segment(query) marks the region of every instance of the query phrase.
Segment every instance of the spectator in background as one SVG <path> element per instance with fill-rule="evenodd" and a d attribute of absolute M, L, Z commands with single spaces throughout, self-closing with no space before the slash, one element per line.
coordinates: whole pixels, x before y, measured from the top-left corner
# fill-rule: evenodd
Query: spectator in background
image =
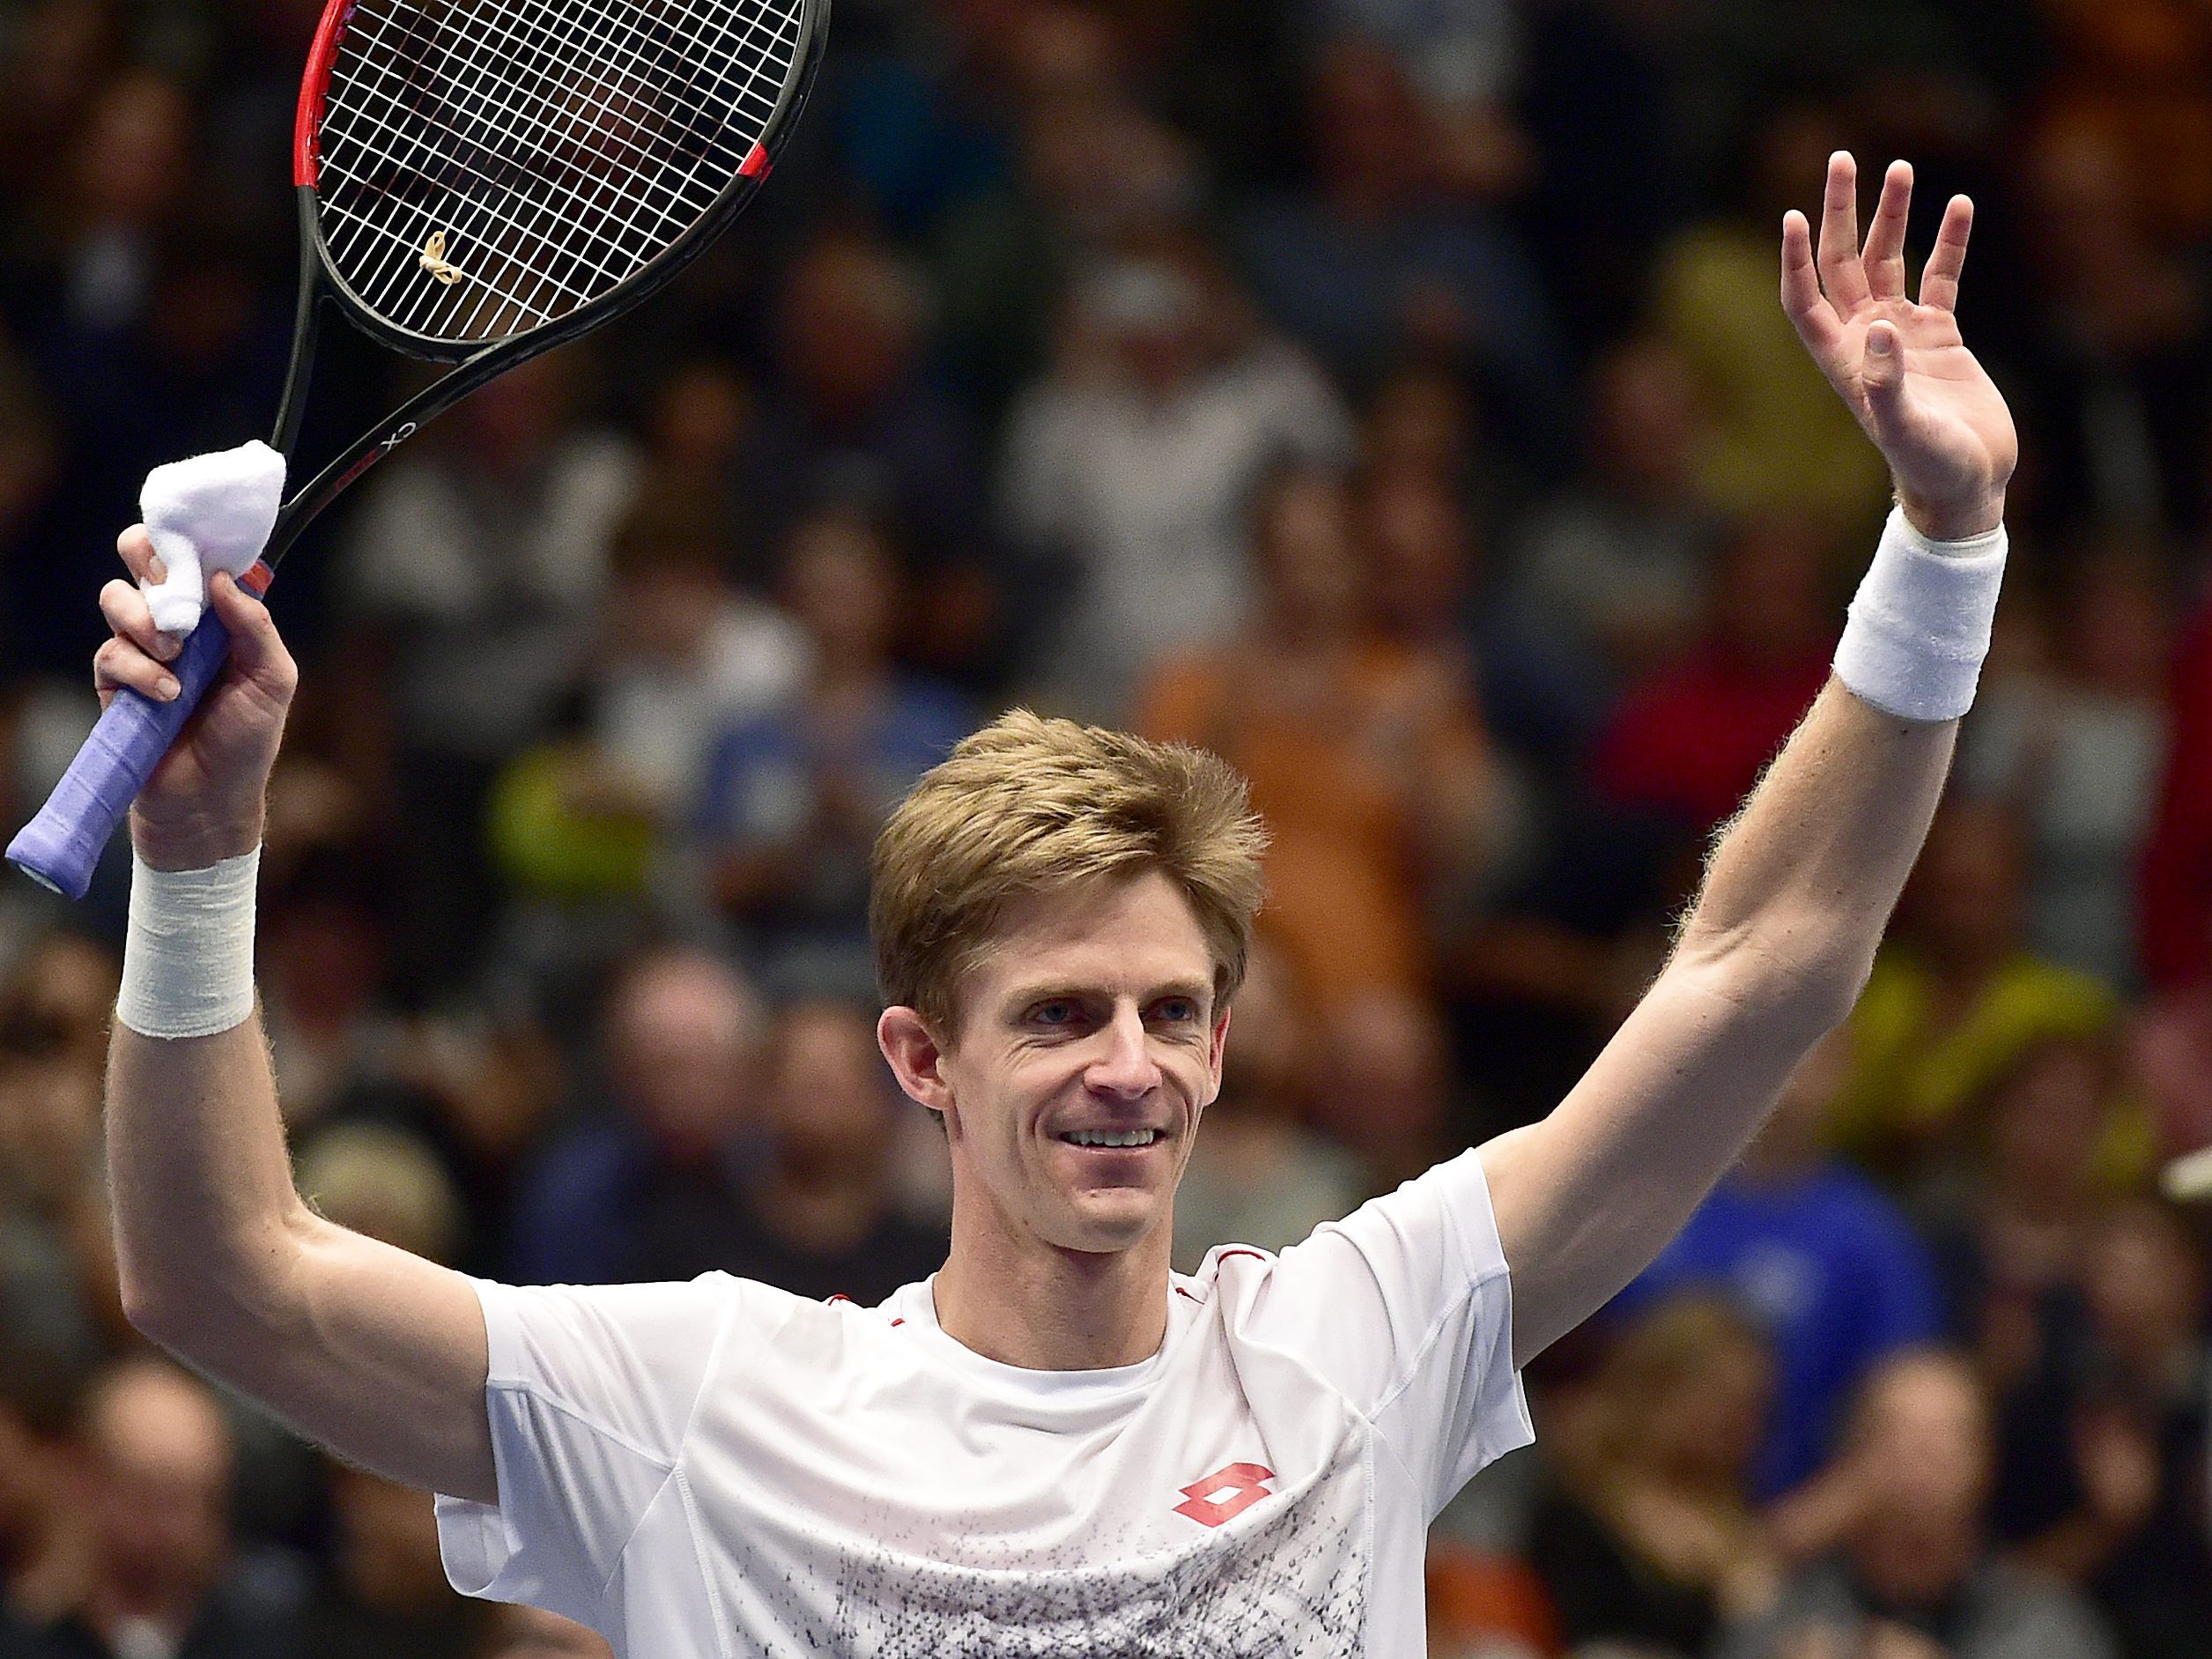
<path fill-rule="evenodd" d="M 780 1010 L 769 1043 L 758 1120 L 766 1145 L 712 1245 L 692 1260 L 662 1264 L 670 1278 L 719 1269 L 817 1300 L 839 1296 L 874 1307 L 901 1286 L 927 1278 L 943 1263 L 950 1245 L 945 1228 L 909 1219 L 897 1212 L 894 1170 L 899 1120 L 910 1108 L 891 1082 L 876 1042 L 873 1007 L 850 1001 L 801 1000 Z"/>
<path fill-rule="evenodd" d="M 780 544 L 803 519 L 832 509 L 883 524 L 908 558 L 914 605 L 921 621 L 912 635 L 934 664 L 967 673 L 981 672 L 999 618 L 988 613 L 988 514 L 975 438 L 964 411 L 931 385 L 921 370 L 925 345 L 925 296 L 917 275 L 885 246 L 854 233 L 832 233 L 813 241 L 783 271 L 775 334 L 779 374 L 768 389 L 730 493 L 747 499 L 769 545 Z"/>
<path fill-rule="evenodd" d="M 1511 113 L 1520 78 L 1522 26 L 1510 0 L 1304 0 L 1308 26 L 1321 40 L 1354 38 L 1382 46 L 1395 58 L 1436 135 L 1439 179 L 1452 192 L 1484 200 L 1511 194 L 1527 179 L 1532 160 Z"/>
<path fill-rule="evenodd" d="M 804 682 L 786 706 L 723 730 L 707 759 L 698 823 L 714 900 L 741 931 L 770 981 L 787 990 L 865 996 L 872 993 L 875 972 L 867 937 L 868 860 L 876 834 L 891 809 L 921 773 L 945 757 L 973 723 L 966 706 L 945 687 L 899 671 L 891 655 L 903 595 L 898 568 L 882 537 L 864 520 L 825 513 L 802 522 L 788 539 L 780 588 L 785 611 L 797 626 L 808 669 Z"/>
<path fill-rule="evenodd" d="M 2083 1286 L 2088 1319 L 2075 1352 L 2054 1352 L 2041 1389 L 2051 1408 L 2042 1425 L 2051 1443 L 2071 1455 L 2038 1531 L 2020 1541 L 2025 1559 L 2079 1585 L 2107 1616 L 2127 1659 L 2198 1659 L 2212 1648 L 2212 1525 L 2207 1518 L 2208 1411 L 2212 1409 L 2212 1331 L 2208 1329 L 2206 1264 L 2175 1215 L 2140 1200 L 2120 1207 L 2100 1227 L 2087 1257 Z"/>
<path fill-rule="evenodd" d="M 549 1145 L 522 1181 L 505 1276 L 522 1284 L 596 1284 L 656 1278 L 656 1263 L 697 1258 L 696 1239 L 714 1237 L 737 1199 L 739 1179 L 758 1133 L 753 1090 L 765 1019 L 752 986 L 722 959 L 693 951 L 665 948 L 644 952 L 617 972 L 606 990 L 601 1041 L 603 1092 L 583 1120 Z"/>
<path fill-rule="evenodd" d="M 544 355 L 507 373 L 459 406 L 371 484 L 340 557 L 357 647 L 369 656 L 363 683 L 384 687 L 393 733 L 395 817 L 399 831 L 403 970 L 436 988 L 455 984 L 472 968 L 497 895 L 485 865 L 485 796 L 504 756 L 543 734 L 584 661 L 607 581 L 610 544 L 638 488 L 638 457 L 630 441 L 579 421 L 583 361 L 572 352 Z"/>
<path fill-rule="evenodd" d="M 1831 527 L 1872 519 L 1881 509 L 1887 490 L 1878 458 L 1861 440 L 1856 422 L 1801 349 L 1787 319 L 1771 300 L 1775 280 L 1772 229 L 1795 199 L 1801 181 L 1819 176 L 1840 128 L 1832 111 L 1799 104 L 1768 113 L 1750 141 L 1743 196 L 1731 215 L 1682 226 L 1658 251 L 1652 302 L 1652 325 L 1692 367 L 1710 419 L 1699 468 L 1701 496 L 1720 511 L 1817 517 Z"/>
<path fill-rule="evenodd" d="M 1953 800 L 1939 812 L 1864 993 L 1845 1028 L 1850 1034 L 1853 1070 L 1838 1104 L 1835 1129 L 1838 1140 L 1874 1168 L 1901 1178 L 1923 1159 L 1957 1146 L 1964 1109 L 2029 1045 L 2046 1036 L 2090 1036 L 2106 1031 L 2117 1013 L 2112 992 L 2084 974 L 2050 964 L 2027 948 L 2023 938 L 2026 852 L 2018 820 L 1994 804 Z"/>
<path fill-rule="evenodd" d="M 235 1572 L 227 1511 L 233 1448 L 224 1418 L 206 1385 L 166 1360 L 138 1357 L 119 1362 L 95 1381 L 85 1402 L 80 1431 L 92 1541 L 90 1575 L 77 1603 L 34 1633 L 26 1651 L 37 1659 L 140 1659 L 146 1654 L 167 1654 L 177 1659 L 286 1659 L 299 1651 L 295 1609 Z"/>
<path fill-rule="evenodd" d="M 1125 717 L 1144 668 L 1169 651 L 1225 641 L 1249 616 L 1254 582 L 1243 535 L 1252 501 L 1264 478 L 1284 464 L 1336 464 L 1349 458 L 1352 433 L 1333 390 L 1300 354 L 1258 330 L 1210 258 L 1185 251 L 1120 261 L 1084 280 L 1072 295 L 1054 370 L 1020 398 L 1010 420 L 1002 479 L 1006 524 L 1016 541 L 1054 570 L 1054 606 L 1036 659 L 1045 699 L 1069 712 L 1105 720 Z"/>
<path fill-rule="evenodd" d="M 1306 122 L 1313 170 L 1307 187 L 1256 196 L 1239 217 L 1235 231 L 1238 255 L 1263 311 L 1291 337 L 1314 352 L 1344 386 L 1369 389 L 1392 363 L 1411 355 L 1432 355 L 1465 367 L 1511 419 L 1497 430 L 1520 455 L 1549 460 L 1564 431 L 1565 370 L 1541 290 L 1522 250 L 1504 222 L 1452 198 L 1438 129 L 1391 52 L 1372 42 L 1341 38 L 1319 51 L 1307 90 Z"/>
<path fill-rule="evenodd" d="M 2113 1646 L 2094 1615 L 2075 1596 L 2003 1561 L 1993 1551 L 1982 1521 L 1994 1457 L 1987 1407 L 1979 1382 L 1965 1360 L 1934 1351 L 1892 1359 L 1868 1380 L 1853 1408 L 1840 1472 L 1854 1493 L 1834 1552 L 1796 1572 L 1767 1611 L 1736 1624 L 1716 1649 L 1720 1659 L 1781 1659 L 1810 1652 L 1868 1653 L 1887 1659 L 2112 1659 Z"/>
<path fill-rule="evenodd" d="M 543 961 L 542 973 L 603 952 L 608 936 L 619 939 L 647 907 L 655 882 L 678 886 L 696 813 L 716 746 L 728 731 L 784 712 L 797 695 L 810 663 L 806 635 L 790 618 L 734 585 L 725 574 L 725 545 L 713 517 L 680 495 L 656 491 L 635 507 L 612 538 L 609 600 L 579 687 L 578 730 L 523 752 L 502 773 L 491 802 L 491 833 L 500 869 L 522 892 L 498 959 Z"/>
<path fill-rule="evenodd" d="M 2169 686 L 2171 723 L 2161 784 L 2149 837 L 2142 855 L 2138 914 L 2143 978 L 2152 991 L 2175 993 L 2212 985 L 2212 596 L 2200 602 L 2182 633 Z"/>
<path fill-rule="evenodd" d="M 1071 281 L 1127 250 L 1169 239 L 1198 206 L 1197 167 L 1187 140 L 1118 92 L 1082 88 L 1025 100 L 1018 116 L 1019 168 L 1003 185 L 978 196 L 947 215 L 931 241 L 932 263 L 943 311 L 943 337 L 954 372 L 994 426 L 1018 389 L 1047 368 L 1054 318 Z M 1076 13 L 1090 29 L 1105 26 L 1096 14 Z"/>
<path fill-rule="evenodd" d="M 1357 1157 L 1368 1195 L 1387 1193 L 1479 1137 L 1480 1108 L 1453 1069 L 1447 1031 L 1434 1002 L 1424 993 L 1376 989 L 1354 997 L 1324 1014 L 1322 1050 L 1332 1057 L 1333 1087 L 1317 1097 L 1313 1115 L 1315 1126 Z"/>
<path fill-rule="evenodd" d="M 1348 1215 L 1367 1195 L 1364 1174 L 1337 1144 L 1307 1129 L 1311 1054 L 1308 1013 L 1290 964 L 1280 949 L 1262 935 L 1253 942 L 1245 978 L 1233 1004 L 1238 1041 L 1225 1050 L 1221 1092 L 1206 1111 L 1204 1133 L 1195 1142 L 1175 1199 L 1173 1263 L 1177 1271 L 1195 1274 L 1213 1246 L 1234 1241 L 1276 1252 L 1303 1241 L 1319 1224 Z"/>
<path fill-rule="evenodd" d="M 2131 1025 L 2127 1042 L 2130 1080 L 2142 1092 L 2157 1157 L 2174 1159 L 2212 1144 L 2212 980 L 2165 993 L 2138 1011 Z"/>
<path fill-rule="evenodd" d="M 1644 336 L 1610 349 L 1591 370 L 1586 441 L 1587 470 L 1576 487 L 1542 500 L 1519 529 L 1505 617 L 1491 633 L 1497 648 L 1490 678 L 1505 730 L 1534 759 L 1556 770 L 1578 761 L 1624 692 L 1690 647 L 1708 589 L 1717 526 L 1696 492 L 1705 425 L 1698 389 L 1685 359 L 1662 338 Z"/>
<path fill-rule="evenodd" d="M 1417 992 L 1426 984 L 1426 901 L 1431 892 L 1469 885 L 1493 849 L 1491 759 L 1468 691 L 1446 665 L 1380 634 L 1364 602 L 1347 490 L 1326 473 L 1289 472 L 1264 491 L 1253 515 L 1254 554 L 1264 587 L 1254 622 L 1222 648 L 1164 658 L 1144 685 L 1135 724 L 1149 737 L 1192 742 L 1224 756 L 1244 774 L 1273 837 L 1266 861 L 1272 900 L 1261 927 L 1284 944 L 1323 1020 L 1363 991 Z"/>
<path fill-rule="evenodd" d="M 2138 983 L 2134 901 L 2137 856 L 2147 834 L 2166 744 L 2165 693 L 2171 631 L 2164 581 L 2149 559 L 2123 548 L 2108 548 L 2068 561 L 2060 583 L 2053 673 L 2046 677 L 2016 677 L 1988 687 L 1972 725 L 1963 729 L 1957 786 L 1963 793 L 1996 796 L 2016 808 L 2029 841 L 2025 936 L 2030 947 L 2052 963 L 2091 974 L 2118 991 Z"/>
<path fill-rule="evenodd" d="M 0 1311 L 0 1655 L 23 1659 L 33 1630 L 56 1618 L 80 1600 L 92 1573 L 92 1533 L 80 1503 L 70 1443 L 71 1415 L 86 1366 L 39 1342 L 10 1307 Z"/>
<path fill-rule="evenodd" d="M 2034 325 L 2023 341 L 2030 419 L 2023 436 L 2046 457 L 2046 480 L 2030 509 L 2053 530 L 2085 522 L 2149 527 L 2186 504 L 2212 408 L 2208 396 L 2207 299 L 2188 238 L 2156 225 L 2151 203 L 2164 181 L 2200 169 L 2174 161 L 2146 169 L 2130 152 L 2110 107 L 2072 106 L 2061 99 L 2024 137 L 2018 171 L 2027 189 L 2024 292 L 2035 300 Z M 2108 15 L 2142 21 L 2162 0 L 2147 6 L 2127 0 Z"/>
<path fill-rule="evenodd" d="M 485 1641 L 493 1618 L 491 1604 L 454 1594 L 442 1566 L 433 1506 L 421 1492 L 325 1458 L 335 1530 L 334 1561 L 302 1609 L 296 1653 L 324 1659 L 470 1659 Z"/>
<path fill-rule="evenodd" d="M 2076 1293 L 2108 1189 L 2097 1179 L 2112 1082 L 2111 1056 L 2097 1039 L 2046 1035 L 2018 1050 L 1968 1108 L 1967 1157 L 1951 1173 L 1928 1227 L 1941 1270 L 1948 1326 L 1952 1340 L 1972 1353 L 2002 1403 L 2020 1381 L 2044 1364 L 2054 1325 L 2070 1317 L 2065 1304 Z M 2001 1411 L 2001 1473 L 2050 1455 L 2038 1428 L 2015 1434 L 2009 1417 Z"/>
<path fill-rule="evenodd" d="M 1726 1619 L 1754 1617 L 1772 1599 L 1780 1566 L 1751 1504 L 1748 1483 L 1772 1384 L 1772 1359 L 1757 1329 L 1723 1301 L 1690 1295 L 1656 1307 L 1624 1332 L 1553 1430 L 1552 1472 L 1529 1519 L 1525 1553 L 1550 1591 L 1564 1640 L 1571 1651 L 1593 1643 L 1690 1659 L 1705 1653 Z"/>
<path fill-rule="evenodd" d="M 1838 628 L 1826 589 L 1828 539 L 1801 515 L 1744 519 L 1727 536 L 1706 584 L 1701 626 L 1688 649 L 1628 689 L 1597 740 L 1589 763 L 1594 789 L 1608 804 L 1651 815 L 1683 837 L 1701 840 L 1734 811 L 1827 679 Z"/>
<path fill-rule="evenodd" d="M 1823 1150 L 1820 1129 L 1850 1063 L 1845 1042 L 1831 1035 L 1799 1067 L 1747 1155 L 1654 1263 L 1613 1305 L 1628 1315 L 1688 1289 L 1705 1288 L 1727 1296 L 1764 1330 L 1774 1358 L 1774 1389 L 1750 1485 L 1761 1501 L 1774 1500 L 1813 1477 L 1834 1449 L 1845 1407 L 1871 1368 L 1902 1348 L 1930 1341 L 1939 1333 L 1940 1312 L 1932 1263 L 1905 1217 L 1871 1182 Z"/>

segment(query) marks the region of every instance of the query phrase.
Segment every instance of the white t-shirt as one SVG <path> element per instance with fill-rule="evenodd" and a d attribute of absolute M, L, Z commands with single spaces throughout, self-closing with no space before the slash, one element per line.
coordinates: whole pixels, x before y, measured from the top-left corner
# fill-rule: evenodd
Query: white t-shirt
<path fill-rule="evenodd" d="M 906 1286 L 877 1308 L 816 1303 L 721 1274 L 679 1285 L 533 1289 L 479 1285 L 490 1338 L 489 1407 L 501 1500 L 496 1508 L 441 1497 L 437 1507 L 447 1573 L 462 1593 L 543 1606 L 596 1627 L 634 1659 L 774 1654 L 912 1659 L 1064 1655 L 1353 1655 L 1417 1659 L 1425 1653 L 1423 1571 L 1427 1522 L 1482 1465 L 1534 1437 L 1511 1354 L 1509 1283 L 1480 1163 L 1469 1152 L 1276 1256 L 1233 1246 L 1215 1250 L 1195 1278 L 1172 1279 L 1168 1334 L 1155 1356 L 1130 1367 L 1069 1373 L 1027 1371 L 981 1358 L 941 1331 L 928 1282 Z"/>

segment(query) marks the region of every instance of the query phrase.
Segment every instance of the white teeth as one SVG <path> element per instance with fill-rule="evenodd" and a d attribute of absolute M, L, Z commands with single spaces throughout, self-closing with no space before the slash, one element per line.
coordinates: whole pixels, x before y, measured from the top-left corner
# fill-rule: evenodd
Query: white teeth
<path fill-rule="evenodd" d="M 1158 1131 L 1148 1129 L 1120 1131 L 1083 1130 L 1069 1132 L 1061 1137 L 1071 1143 L 1081 1146 L 1106 1147 L 1133 1147 L 1150 1144 L 1158 1137 Z"/>

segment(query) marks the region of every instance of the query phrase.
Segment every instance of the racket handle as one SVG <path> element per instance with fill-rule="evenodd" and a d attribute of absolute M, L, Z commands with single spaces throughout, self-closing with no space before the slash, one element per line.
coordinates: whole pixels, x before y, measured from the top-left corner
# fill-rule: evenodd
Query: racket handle
<path fill-rule="evenodd" d="M 120 688 L 37 816 L 18 833 L 7 848 L 6 858 L 46 886 L 73 900 L 84 897 L 103 850 L 136 796 L 227 660 L 230 642 L 228 633 L 210 605 L 169 667 L 181 685 L 176 698 L 159 702 L 129 688 Z"/>

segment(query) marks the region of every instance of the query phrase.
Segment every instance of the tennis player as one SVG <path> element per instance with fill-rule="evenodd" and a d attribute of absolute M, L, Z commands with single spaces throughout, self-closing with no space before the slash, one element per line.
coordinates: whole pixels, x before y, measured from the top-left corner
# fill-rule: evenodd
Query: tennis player
<path fill-rule="evenodd" d="M 109 1075 L 109 1129 L 122 1289 L 131 1319 L 195 1366 L 251 1394 L 342 1456 L 434 1492 L 448 1574 L 466 1593 L 540 1605 L 596 1626 L 629 1655 L 1422 1655 L 1424 1528 L 1464 1481 L 1531 1433 L 1517 1371 L 1646 1265 L 1746 1144 L 1801 1056 L 1850 1009 L 1934 809 L 1989 634 L 2016 438 L 2003 403 L 1953 321 L 1971 209 L 1953 200 L 1913 303 L 1903 259 L 1910 170 L 1893 166 L 1861 251 L 1850 158 L 1831 161 L 1817 258 L 1801 215 L 1784 224 L 1782 299 L 1804 342 L 1890 461 L 1900 501 L 1853 611 L 1830 683 L 1718 848 L 1668 965 L 1587 1075 L 1547 1119 L 1449 1161 L 1277 1256 L 1228 1246 L 1184 1279 L 1167 1263 L 1173 1193 L 1221 1069 L 1260 882 L 1261 838 L 1235 775 L 1207 756 L 1018 715 L 987 728 L 920 783 L 881 836 L 874 900 L 883 1050 L 906 1093 L 943 1118 L 956 1178 L 951 1253 L 941 1271 L 877 1307 L 813 1303 L 721 1274 L 679 1285 L 521 1289 L 474 1281 L 326 1223 L 294 1191 L 251 982 L 252 904 L 264 791 L 296 673 L 265 610 L 218 576 L 211 602 L 239 640 L 232 670 L 137 804 L 131 929 Z M 166 654 L 135 587 L 110 584 L 98 683 L 158 691 Z M 127 535 L 125 559 L 143 576 L 150 546 Z"/>

